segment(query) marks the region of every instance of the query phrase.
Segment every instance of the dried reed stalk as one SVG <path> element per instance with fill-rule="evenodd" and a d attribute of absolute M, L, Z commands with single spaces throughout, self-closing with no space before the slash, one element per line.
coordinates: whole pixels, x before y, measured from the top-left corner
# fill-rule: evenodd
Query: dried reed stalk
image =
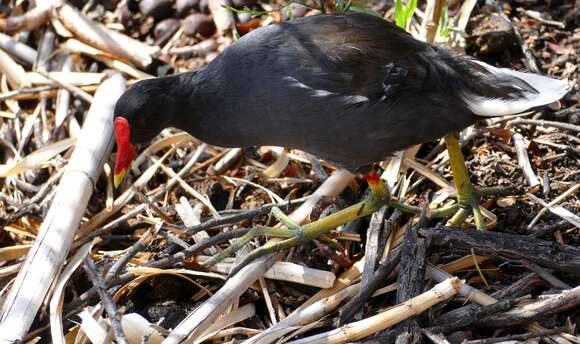
<path fill-rule="evenodd" d="M 119 75 L 114 75 L 100 86 L 85 121 L 83 130 L 60 182 L 54 199 L 42 225 L 39 233 L 5 302 L 0 323 L 0 341 L 18 341 L 26 334 L 50 288 L 60 272 L 94 187 L 101 172 L 104 161 L 108 156 L 113 145 L 113 126 L 112 119 L 115 102 L 125 89 L 125 79 Z"/>
<path fill-rule="evenodd" d="M 105 73 L 76 72 L 69 71 L 62 72 L 52 72 L 44 74 L 37 72 L 28 72 L 25 76 L 32 85 L 58 85 L 52 80 L 56 80 L 63 83 L 80 86 L 99 84 L 105 79 L 106 75 Z"/>
<path fill-rule="evenodd" d="M 290 342 L 292 344 L 312 344 L 317 343 L 331 344 L 346 343 L 352 341 L 356 341 L 378 332 L 386 329 L 404 320 L 416 315 L 420 314 L 434 305 L 450 298 L 457 294 L 462 282 L 456 278 L 451 278 L 436 285 L 431 289 L 417 296 L 376 315 L 359 321 L 348 324 L 340 328 L 313 336 Z"/>
<path fill-rule="evenodd" d="M 0 51 L 0 73 L 5 75 L 9 84 L 12 89 L 20 89 L 18 88 L 29 86 L 29 84 L 26 73 L 23 67 L 13 60 L 8 54 L 1 50 Z"/>
<path fill-rule="evenodd" d="M 33 65 L 37 58 L 37 51 L 25 44 L 15 40 L 11 37 L 5 34 L 0 33 L 0 48 L 12 56 L 25 63 L 29 66 Z"/>
<path fill-rule="evenodd" d="M 267 270 L 263 277 L 276 280 L 289 282 L 311 286 L 323 289 L 329 288 L 333 286 L 335 279 L 334 273 L 322 270 L 311 268 L 301 265 L 289 262 L 276 262 L 271 268 Z M 227 259 L 212 267 L 211 270 L 226 274 L 230 272 L 234 263 L 235 259 Z M 196 260 L 200 263 L 203 263 L 211 257 L 205 256 L 198 256 Z"/>
<path fill-rule="evenodd" d="M 152 56 L 159 51 L 159 47 L 153 47 L 131 38 L 123 34 L 113 31 L 102 25 L 90 20 L 72 6 L 66 4 L 56 8 L 54 12 L 55 17 L 70 31 L 80 40 L 89 45 L 111 54 L 124 61 L 128 61 L 141 68 L 145 68 L 152 63 Z"/>
<path fill-rule="evenodd" d="M 0 18 L 0 31 L 8 32 L 21 31 L 32 31 L 46 23 L 49 18 L 51 9 L 60 1 L 58 0 L 45 0 L 37 2 L 36 7 L 19 16 L 13 16 L 6 18 Z"/>
<path fill-rule="evenodd" d="M 356 294 L 360 288 L 360 284 L 355 284 L 344 289 L 329 297 L 316 302 L 302 310 L 293 313 L 286 318 L 244 342 L 244 344 L 268 344 L 273 343 L 287 334 L 295 330 L 318 321 L 336 309 L 341 304 Z"/>
<path fill-rule="evenodd" d="M 250 286 L 255 281 L 260 277 L 276 262 L 276 255 L 270 255 L 259 258 L 245 267 L 225 283 L 223 287 L 219 290 L 192 313 L 187 316 L 168 336 L 163 344 L 176 344 L 181 342 L 188 338 L 196 338 L 205 332 L 213 322 L 229 308 L 241 294 L 245 292 Z M 352 174 L 345 170 L 337 170 L 325 181 L 305 203 L 290 215 L 290 218 L 296 222 L 301 223 L 305 222 L 314 206 L 323 198 L 331 197 L 335 197 L 343 191 L 352 179 Z"/>
<path fill-rule="evenodd" d="M 139 79 L 151 78 L 153 76 L 137 69 L 117 59 L 112 55 L 92 47 L 76 39 L 68 39 L 63 46 L 72 52 L 87 55 L 99 61 L 104 63 L 111 68 L 115 69 L 134 78 Z"/>

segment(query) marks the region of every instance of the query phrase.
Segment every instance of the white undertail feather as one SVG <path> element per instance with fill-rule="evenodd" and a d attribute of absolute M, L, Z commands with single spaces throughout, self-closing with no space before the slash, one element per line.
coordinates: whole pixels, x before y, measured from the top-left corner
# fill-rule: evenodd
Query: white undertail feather
<path fill-rule="evenodd" d="M 493 67 L 480 61 L 474 61 L 482 66 L 492 73 L 498 76 L 507 76 L 519 78 L 527 83 L 539 92 L 533 93 L 528 91 L 524 91 L 524 97 L 517 100 L 510 100 L 484 97 L 468 93 L 464 94 L 464 99 L 470 109 L 474 114 L 482 116 L 502 116 L 521 113 L 532 108 L 553 103 L 559 100 L 570 90 L 570 86 L 567 80 L 559 80 L 537 74 L 514 71 L 509 69 Z"/>

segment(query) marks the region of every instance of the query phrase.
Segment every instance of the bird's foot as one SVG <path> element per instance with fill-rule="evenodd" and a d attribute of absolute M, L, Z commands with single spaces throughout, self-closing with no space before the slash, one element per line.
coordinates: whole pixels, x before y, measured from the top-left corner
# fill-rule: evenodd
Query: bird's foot
<path fill-rule="evenodd" d="M 429 218 L 436 219 L 449 219 L 446 225 L 453 226 L 461 226 L 469 214 L 473 214 L 475 223 L 478 229 L 486 229 L 486 224 L 479 203 L 480 198 L 484 196 L 512 196 L 522 194 L 521 190 L 513 187 L 489 187 L 477 188 L 470 186 L 471 190 L 467 193 L 460 193 L 458 189 L 458 203 L 447 206 L 434 209 L 429 209 Z M 404 213 L 419 215 L 422 210 L 420 207 L 402 203 L 394 199 L 389 202 L 389 206 L 398 209 Z"/>
<path fill-rule="evenodd" d="M 447 225 L 450 226 L 458 226 L 463 224 L 469 214 L 473 214 L 473 218 L 475 225 L 478 230 L 485 230 L 487 227 L 484 214 L 480 202 L 481 197 L 486 196 L 511 196 L 520 194 L 520 191 L 513 187 L 488 187 L 478 188 L 469 183 L 468 185 L 457 189 L 457 204 L 458 208 L 454 215 L 448 220 Z"/>
<path fill-rule="evenodd" d="M 479 203 L 481 196 L 490 195 L 513 195 L 518 193 L 512 188 L 503 188 L 499 187 L 483 188 L 475 188 L 471 182 L 469 176 L 457 137 L 453 133 L 445 136 L 445 140 L 449 157 L 450 166 L 457 193 L 458 209 L 448 222 L 447 224 L 457 226 L 462 224 L 470 213 L 473 215 L 476 228 L 480 230 L 486 230 L 486 225 L 484 215 Z"/>
<path fill-rule="evenodd" d="M 447 221 L 447 226 L 459 226 L 464 223 L 470 213 L 473 214 L 475 225 L 478 230 L 482 230 L 486 229 L 486 225 L 484 216 L 480 207 L 480 193 L 475 189 L 471 183 L 457 188 L 457 200 L 458 208 L 454 215 Z"/>
<path fill-rule="evenodd" d="M 256 227 L 239 239 L 227 249 L 207 260 L 203 265 L 207 267 L 211 267 L 234 253 L 257 236 L 266 235 L 285 239 L 280 241 L 271 241 L 264 245 L 255 249 L 245 256 L 242 261 L 231 269 L 230 276 L 234 275 L 251 262 L 259 257 L 291 248 L 301 243 L 317 238 L 334 247 L 339 245 L 326 236 L 329 231 L 352 220 L 372 214 L 383 206 L 389 203 L 390 195 L 385 185 L 376 174 L 372 173 L 366 179 L 371 190 L 369 194 L 363 201 L 311 223 L 303 225 L 296 224 L 278 208 L 272 208 L 272 215 L 281 223 L 281 227 Z"/>

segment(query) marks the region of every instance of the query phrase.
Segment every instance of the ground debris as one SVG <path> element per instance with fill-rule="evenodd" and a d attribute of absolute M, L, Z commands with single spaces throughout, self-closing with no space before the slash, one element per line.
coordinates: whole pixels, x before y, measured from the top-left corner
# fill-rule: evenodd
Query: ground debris
<path fill-rule="evenodd" d="M 446 152 L 441 142 L 432 142 L 381 163 L 380 172 L 388 169 L 395 198 L 414 208 L 414 215 L 387 207 L 372 216 L 339 227 L 326 237 L 262 259 L 262 271 L 228 278 L 228 273 L 244 257 L 238 253 L 264 244 L 272 238 L 259 236 L 246 243 L 240 251 L 208 270 L 203 264 L 210 256 L 226 250 L 256 228 L 276 225 L 275 206 L 298 222 L 314 221 L 362 200 L 369 191 L 363 178 L 335 174 L 336 166 L 303 152 L 276 147 L 224 148 L 207 145 L 175 129 L 166 129 L 150 143 L 141 147 L 131 171 L 119 189 L 113 189 L 114 154 L 105 156 L 104 166 L 93 180 L 87 207 L 72 210 L 80 220 L 76 234 L 54 243 L 67 258 L 45 284 L 25 287 L 49 292 L 38 296 L 38 313 L 29 311 L 30 326 L 21 331 L 23 341 L 63 342 L 73 338 L 136 343 L 147 336 L 153 344 L 172 337 L 181 324 L 196 318 L 202 324 L 194 332 L 197 341 L 271 343 L 281 338 L 303 342 L 321 340 L 412 343 L 421 342 L 487 344 L 503 341 L 543 340 L 561 343 L 580 342 L 577 333 L 580 275 L 580 118 L 578 1 L 513 1 L 478 4 L 451 2 L 444 13 L 448 27 L 437 32 L 435 40 L 503 68 L 526 69 L 568 80 L 575 87 L 557 104 L 525 114 L 482 121 L 459 135 L 472 180 L 477 187 L 507 186 L 522 192 L 483 197 L 482 203 L 491 231 L 477 232 L 470 216 L 460 228 L 448 228 L 431 214 L 435 208 L 455 205 Z M 340 1 L 293 3 L 248 0 L 40 1 L 10 1 L 0 7 L 0 270 L 0 305 L 4 304 L 19 271 L 25 271 L 24 257 L 32 250 L 54 201 L 63 198 L 58 192 L 82 128 L 98 98 L 97 89 L 106 80 L 123 75 L 128 86 L 140 79 L 204 67 L 239 36 L 262 26 L 341 7 Z M 365 5 L 392 21 L 395 9 L 391 1 L 374 0 Z M 426 4 L 422 0 L 408 27 L 413 34 L 421 35 Z M 4 317 L 11 311 L 3 305 Z"/>

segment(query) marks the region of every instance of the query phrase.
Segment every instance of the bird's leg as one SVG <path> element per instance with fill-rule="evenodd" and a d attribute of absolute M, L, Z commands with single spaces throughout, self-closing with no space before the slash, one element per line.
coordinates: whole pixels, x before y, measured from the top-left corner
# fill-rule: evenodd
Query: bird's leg
<path fill-rule="evenodd" d="M 429 218 L 449 218 L 448 225 L 458 226 L 462 224 L 470 213 L 474 214 L 475 223 L 477 228 L 481 230 L 485 229 L 486 224 L 479 203 L 480 197 L 489 195 L 502 196 L 510 196 L 520 194 L 520 191 L 513 187 L 488 187 L 476 188 L 471 184 L 459 143 L 455 135 L 450 134 L 445 137 L 449 158 L 452 173 L 457 192 L 457 203 L 449 206 L 429 210 Z M 389 204 L 392 207 L 398 209 L 404 213 L 417 214 L 421 214 L 421 208 L 416 206 L 405 204 L 392 199 Z"/>
<path fill-rule="evenodd" d="M 271 242 L 252 251 L 237 265 L 230 272 L 231 277 L 249 263 L 259 257 L 264 255 L 281 251 L 292 247 L 307 241 L 324 235 L 333 229 L 352 220 L 371 214 L 389 203 L 390 195 L 385 185 L 376 174 L 371 174 L 367 179 L 371 192 L 363 201 L 330 215 L 311 223 L 301 226 L 297 224 L 290 219 L 277 208 L 273 208 L 272 214 L 283 224 L 282 228 L 261 227 L 251 231 L 238 240 L 234 248 L 231 247 L 207 261 L 204 265 L 209 267 L 217 263 L 237 250 L 258 235 L 267 234 L 273 236 L 287 238 L 281 241 Z"/>
<path fill-rule="evenodd" d="M 211 267 L 220 262 L 224 259 L 230 256 L 239 250 L 257 236 L 268 235 L 272 237 L 285 238 L 290 238 L 296 236 L 296 230 L 284 228 L 262 227 L 255 227 L 248 232 L 237 240 L 232 243 L 228 248 L 216 254 L 203 263 L 203 266 L 207 267 Z"/>
<path fill-rule="evenodd" d="M 462 224 L 470 211 L 473 212 L 476 228 L 481 230 L 485 230 L 485 221 L 479 205 L 480 194 L 473 186 L 471 182 L 466 168 L 465 163 L 457 137 L 453 134 L 449 134 L 445 136 L 445 140 L 449 156 L 449 160 L 453 178 L 456 187 L 457 199 L 459 205 L 459 209 L 449 221 L 448 224 L 457 226 Z"/>

